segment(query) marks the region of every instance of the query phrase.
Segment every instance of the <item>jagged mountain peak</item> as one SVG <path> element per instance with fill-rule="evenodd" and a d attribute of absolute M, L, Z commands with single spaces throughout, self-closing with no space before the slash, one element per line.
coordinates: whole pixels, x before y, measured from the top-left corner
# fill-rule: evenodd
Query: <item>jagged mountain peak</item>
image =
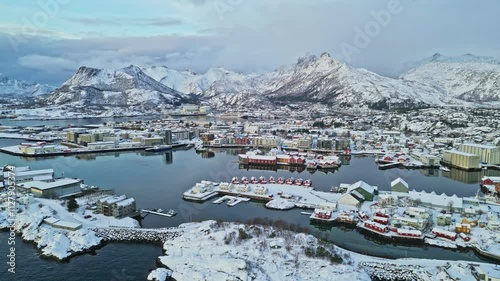
<path fill-rule="evenodd" d="M 55 89 L 56 87 L 49 85 L 42 84 L 29 82 L 13 79 L 1 73 L 0 74 L 0 96 L 7 96 L 15 98 L 20 98 L 31 97 L 41 95 L 49 92 Z"/>

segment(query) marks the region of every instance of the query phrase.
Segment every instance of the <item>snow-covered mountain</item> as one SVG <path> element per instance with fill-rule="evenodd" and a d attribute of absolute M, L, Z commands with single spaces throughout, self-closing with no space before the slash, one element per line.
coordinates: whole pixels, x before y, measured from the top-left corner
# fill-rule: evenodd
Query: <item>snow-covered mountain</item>
<path fill-rule="evenodd" d="M 86 67 L 80 67 L 77 72 L 60 87 L 48 95 L 43 97 L 43 102 L 51 104 L 90 105 L 107 106 L 117 106 L 126 107 L 134 106 L 145 108 L 154 108 L 161 105 L 179 103 L 185 103 L 195 101 L 191 97 L 168 87 L 160 83 L 144 73 L 139 67 L 133 66 L 120 69 L 98 69 Z"/>
<path fill-rule="evenodd" d="M 156 67 L 144 69 L 145 73 L 171 88 L 187 93 L 194 93 L 206 97 L 216 106 L 224 105 L 261 104 L 304 101 L 309 102 L 319 102 L 334 105 L 350 106 L 354 105 L 385 108 L 391 105 L 395 107 L 403 107 L 427 105 L 443 105 L 452 102 L 431 86 L 416 82 L 408 82 L 401 80 L 384 77 L 364 69 L 357 69 L 337 61 L 325 52 L 320 57 L 312 56 L 300 58 L 295 65 L 281 67 L 271 72 L 260 74 L 244 74 L 232 72 L 221 68 L 210 69 L 204 74 L 198 74 L 188 71 L 181 72 L 164 67 Z"/>
<path fill-rule="evenodd" d="M 500 61 L 490 57 L 480 57 L 469 54 L 457 57 L 446 57 L 439 54 L 434 54 L 433 56 L 420 62 L 416 63 L 416 67 L 401 75 L 400 78 L 406 81 L 413 81 L 428 84 L 433 86 L 441 93 L 451 98 L 468 102 L 485 105 L 492 102 L 500 102 Z"/>
<path fill-rule="evenodd" d="M 0 73 L 0 96 L 5 97 L 14 97 L 19 98 L 36 96 L 44 94 L 54 90 L 56 87 L 48 85 L 35 83 L 31 83 L 19 80 L 12 79 Z"/>
<path fill-rule="evenodd" d="M 292 73 L 273 79 L 277 89 L 271 90 L 266 94 L 273 100 L 298 101 L 302 100 L 345 106 L 365 106 L 378 108 L 395 107 L 405 107 L 427 105 L 443 105 L 450 101 L 443 95 L 437 92 L 432 86 L 416 82 L 407 82 L 402 80 L 385 77 L 364 69 L 358 69 L 340 62 L 331 57 L 328 53 L 323 53 L 320 57 L 312 56 L 300 59 L 293 68 Z"/>
<path fill-rule="evenodd" d="M 45 101 L 51 104 L 61 104 L 119 106 L 132 106 L 137 105 L 141 108 L 154 108 L 162 104 L 186 103 L 197 102 L 197 98 L 207 101 L 217 108 L 260 106 L 267 107 L 278 104 L 302 102 L 319 103 L 330 106 L 357 107 L 365 107 L 381 109 L 444 106 L 500 106 L 500 63 L 492 58 L 469 56 L 448 58 L 437 54 L 429 58 L 412 64 L 414 68 L 397 78 L 385 77 L 365 69 L 356 68 L 336 60 L 326 52 L 320 56 L 309 56 L 299 59 L 296 64 L 282 67 L 270 72 L 259 74 L 251 73 L 245 74 L 220 68 L 212 68 L 201 74 L 188 70 L 180 71 L 163 66 L 140 68 L 135 66 L 114 70 L 98 69 L 83 67 L 59 88 L 46 97 Z"/>

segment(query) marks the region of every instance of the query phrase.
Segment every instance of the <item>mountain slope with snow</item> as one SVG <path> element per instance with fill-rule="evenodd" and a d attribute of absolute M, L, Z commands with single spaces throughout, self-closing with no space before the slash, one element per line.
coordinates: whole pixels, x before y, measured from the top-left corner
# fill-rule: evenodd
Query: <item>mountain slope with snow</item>
<path fill-rule="evenodd" d="M 0 74 L 0 96 L 9 97 L 20 97 L 18 98 L 36 96 L 44 94 L 53 91 L 56 87 L 48 85 L 36 83 L 31 83 L 19 80 L 12 79 L 4 75 Z"/>
<path fill-rule="evenodd" d="M 445 57 L 437 53 L 431 57 L 419 62 L 416 67 L 401 75 L 402 80 L 423 83 L 432 85 L 441 93 L 451 98 L 481 105 L 488 105 L 488 103 L 500 102 L 500 61 L 490 57 L 479 57 L 468 54 L 463 56 L 455 57 Z"/>
<path fill-rule="evenodd" d="M 147 75 L 139 68 L 135 66 L 130 66 L 122 69 L 98 69 L 86 67 L 80 67 L 77 72 L 60 87 L 48 95 L 44 97 L 43 101 L 50 104 L 94 105 L 105 106 L 136 106 L 144 108 L 154 108 L 160 105 L 179 103 L 195 102 L 195 100 L 189 96 L 168 87 L 160 83 Z"/>
<path fill-rule="evenodd" d="M 282 100 L 298 101 L 302 100 L 326 103 L 333 105 L 350 106 L 365 106 L 378 108 L 419 106 L 426 105 L 444 105 L 452 101 L 431 86 L 417 82 L 410 82 L 381 76 L 365 69 L 358 69 L 337 61 L 327 53 L 323 53 L 320 57 L 312 56 L 301 60 L 295 65 L 293 73 L 277 84 L 282 86 L 267 93 L 270 98 L 277 101 Z"/>

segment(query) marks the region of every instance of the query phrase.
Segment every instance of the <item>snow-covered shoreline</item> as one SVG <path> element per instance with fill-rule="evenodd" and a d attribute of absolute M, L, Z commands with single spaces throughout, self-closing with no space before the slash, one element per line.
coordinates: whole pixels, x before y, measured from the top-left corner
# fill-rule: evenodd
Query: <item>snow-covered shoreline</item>
<path fill-rule="evenodd" d="M 386 280 L 454 280 L 453 275 L 458 273 L 465 277 L 473 278 L 468 262 L 425 259 L 397 259 L 393 260 L 368 256 L 348 251 L 318 239 L 309 234 L 297 233 L 265 226 L 209 221 L 194 224 L 192 222 L 183 235 L 163 243 L 165 255 L 158 258 L 159 268 L 151 272 L 147 280 L 164 280 L 168 275 L 178 281 L 187 280 L 310 280 L 371 280 L 376 277 Z"/>

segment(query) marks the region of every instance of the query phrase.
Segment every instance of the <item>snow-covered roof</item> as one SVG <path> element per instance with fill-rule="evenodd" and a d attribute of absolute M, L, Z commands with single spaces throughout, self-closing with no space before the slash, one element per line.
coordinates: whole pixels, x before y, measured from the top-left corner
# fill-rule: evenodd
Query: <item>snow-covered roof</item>
<path fill-rule="evenodd" d="M 18 185 L 28 188 L 35 188 L 39 190 L 46 190 L 65 186 L 67 185 L 80 183 L 80 180 L 69 178 L 62 178 L 64 179 L 59 179 L 53 182 L 33 181 L 25 182 Z"/>
<path fill-rule="evenodd" d="M 43 174 L 53 174 L 54 172 L 54 170 L 52 169 L 43 169 L 39 170 L 26 170 L 19 172 L 15 171 L 16 177 L 29 176 Z"/>
<path fill-rule="evenodd" d="M 119 201 L 115 203 L 117 206 L 121 206 L 121 207 L 130 205 L 134 203 L 135 201 L 135 199 L 133 198 L 130 198 L 126 199 Z"/>
<path fill-rule="evenodd" d="M 413 190 L 409 192 L 409 197 L 413 200 L 420 199 L 421 202 L 437 206 L 448 206 L 451 201 L 452 203 L 452 207 L 457 208 L 463 208 L 463 199 L 458 197 L 455 195 L 449 196 L 443 193 L 439 195 L 434 192 L 428 193 L 424 191 L 418 192 Z"/>
<path fill-rule="evenodd" d="M 374 193 L 375 187 L 372 186 L 363 181 L 359 181 L 353 184 L 348 188 L 348 192 L 349 192 L 358 188 L 362 188 L 364 190 L 369 193 Z"/>
<path fill-rule="evenodd" d="M 396 179 L 391 182 L 391 187 L 399 183 L 401 183 L 407 188 L 409 187 L 408 183 L 401 178 L 400 177 Z"/>
<path fill-rule="evenodd" d="M 466 146 L 482 148 L 487 149 L 494 149 L 499 147 L 492 145 L 481 144 L 471 143 L 466 143 L 462 144 L 462 145 Z"/>
<path fill-rule="evenodd" d="M 445 153 L 449 153 L 461 155 L 466 156 L 478 156 L 475 154 L 469 153 L 456 150 L 446 150 Z"/>
<path fill-rule="evenodd" d="M 120 196 L 109 196 L 98 200 L 98 202 L 112 204 L 122 200 L 124 200 L 126 199 L 126 195 L 122 195 Z"/>

